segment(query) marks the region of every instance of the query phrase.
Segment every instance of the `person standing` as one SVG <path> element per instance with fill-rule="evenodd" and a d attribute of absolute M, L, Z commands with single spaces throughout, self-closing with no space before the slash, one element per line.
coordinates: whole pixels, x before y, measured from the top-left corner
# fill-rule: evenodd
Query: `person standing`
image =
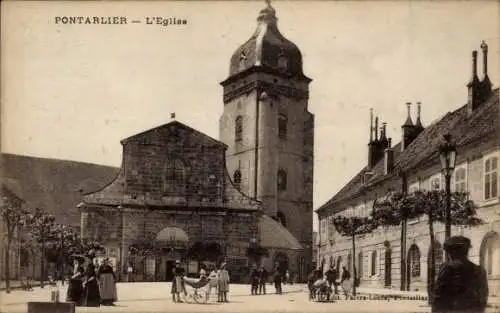
<path fill-rule="evenodd" d="M 338 290 L 337 283 L 338 275 L 336 270 L 332 265 L 326 273 L 326 277 L 330 288 L 332 288 L 332 284 L 333 285 L 335 294 L 338 294 Z"/>
<path fill-rule="evenodd" d="M 274 273 L 274 282 L 275 286 L 276 294 L 281 294 L 282 292 L 282 272 L 281 274 L 279 270 L 277 267 Z"/>
<path fill-rule="evenodd" d="M 453 236 L 444 242 L 444 250 L 446 251 L 448 258 L 443 264 L 438 274 L 434 292 L 434 297 L 432 303 L 432 313 L 439 313 L 458 312 L 463 313 L 481 313 L 485 311 L 487 304 L 489 290 L 486 271 L 481 267 L 471 262 L 468 258 L 468 251 L 471 247 L 469 238 L 462 236 Z"/>
<path fill-rule="evenodd" d="M 347 280 L 350 280 L 351 279 L 351 275 L 350 273 L 344 265 L 342 269 L 341 283 L 342 283 Z"/>
<path fill-rule="evenodd" d="M 260 275 L 258 270 L 257 267 L 254 267 L 251 273 L 251 294 L 253 295 L 257 295 L 259 286 L 259 277 Z"/>
<path fill-rule="evenodd" d="M 263 265 L 260 269 L 259 274 L 259 294 L 266 294 L 266 285 L 268 278 L 268 273 L 265 267 Z"/>
<path fill-rule="evenodd" d="M 117 299 L 116 280 L 116 276 L 113 269 L 109 263 L 109 259 L 105 258 L 102 263 L 98 270 L 97 275 L 99 282 L 99 287 L 101 299 L 101 305 L 114 305 L 114 303 Z"/>
<path fill-rule="evenodd" d="M 85 275 L 83 266 L 79 265 L 79 261 L 75 260 L 76 265 L 74 274 L 70 278 L 67 291 L 66 302 L 75 302 L 76 307 L 82 305 L 83 291 L 83 282 Z"/>
<path fill-rule="evenodd" d="M 99 287 L 95 270 L 95 266 L 92 263 L 88 265 L 85 275 L 85 278 L 83 290 L 83 294 L 82 305 L 89 307 L 100 307 L 100 298 Z"/>
<path fill-rule="evenodd" d="M 129 263 L 127 269 L 127 282 L 134 282 L 133 272 L 133 268 L 131 263 Z"/>
<path fill-rule="evenodd" d="M 215 266 L 213 266 L 208 277 L 210 281 L 208 285 L 206 297 L 207 301 L 209 300 L 211 293 L 211 291 L 214 287 L 216 291 L 217 290 L 218 282 L 218 274 L 216 270 Z"/>
<path fill-rule="evenodd" d="M 227 293 L 229 290 L 229 285 L 230 279 L 229 274 L 226 268 L 226 264 L 225 262 L 221 264 L 220 269 L 218 275 L 218 302 L 228 302 L 227 297 Z"/>
<path fill-rule="evenodd" d="M 180 293 L 183 292 L 185 297 L 186 296 L 186 292 L 182 278 L 185 274 L 185 270 L 181 266 L 180 260 L 176 260 L 176 265 L 174 269 L 173 268 L 174 273 L 174 277 L 172 283 L 171 291 L 174 303 L 180 302 L 184 302 L 180 299 Z"/>

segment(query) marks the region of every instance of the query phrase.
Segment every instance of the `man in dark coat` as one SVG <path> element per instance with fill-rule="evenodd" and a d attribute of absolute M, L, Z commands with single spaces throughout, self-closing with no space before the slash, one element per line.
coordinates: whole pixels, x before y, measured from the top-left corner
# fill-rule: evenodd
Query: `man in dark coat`
<path fill-rule="evenodd" d="M 337 283 L 336 281 L 338 277 L 336 269 L 332 266 L 325 274 L 326 274 L 326 278 L 330 288 L 332 288 L 332 284 L 334 286 L 334 290 L 335 294 L 338 294 L 338 290 Z"/>
<path fill-rule="evenodd" d="M 259 286 L 259 280 L 260 274 L 257 268 L 258 267 L 254 267 L 251 273 L 251 294 L 253 295 L 257 295 Z"/>
<path fill-rule="evenodd" d="M 280 269 L 276 268 L 274 274 L 273 279 L 274 277 L 274 281 L 276 292 L 276 294 L 282 294 L 282 273 L 278 270 Z"/>
<path fill-rule="evenodd" d="M 266 285 L 268 278 L 268 273 L 265 267 L 262 266 L 260 269 L 259 274 L 259 294 L 266 294 Z"/>
<path fill-rule="evenodd" d="M 488 294 L 488 285 L 486 272 L 483 268 L 473 263 L 468 260 L 468 251 L 470 247 L 470 240 L 462 236 L 454 236 L 445 241 L 444 248 L 448 257 L 446 262 L 442 266 L 439 272 L 435 288 L 432 306 L 432 313 L 439 313 L 458 312 L 463 313 L 484 313 L 487 304 Z"/>

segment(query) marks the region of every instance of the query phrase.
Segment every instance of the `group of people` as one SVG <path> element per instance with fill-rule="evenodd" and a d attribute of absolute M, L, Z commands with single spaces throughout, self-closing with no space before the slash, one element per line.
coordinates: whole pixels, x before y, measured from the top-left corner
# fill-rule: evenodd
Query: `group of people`
<path fill-rule="evenodd" d="M 218 296 L 217 302 L 221 303 L 224 302 L 228 302 L 228 297 L 230 278 L 229 273 L 226 267 L 227 265 L 224 261 L 218 269 L 214 266 L 209 268 L 205 265 L 201 265 L 198 283 L 203 286 L 208 285 L 205 296 L 207 302 L 210 297 L 212 289 L 216 289 Z M 185 284 L 186 276 L 185 270 L 182 266 L 180 261 L 177 259 L 175 268 L 173 269 L 174 275 L 171 290 L 173 302 L 176 303 L 185 302 L 180 298 L 181 292 L 186 298 L 187 292 Z"/>
<path fill-rule="evenodd" d="M 447 255 L 447 259 L 440 268 L 437 277 L 431 300 L 433 313 L 483 313 L 487 306 L 489 291 L 486 271 L 480 266 L 475 264 L 468 259 L 468 252 L 471 247 L 470 239 L 463 236 L 454 236 L 447 239 L 444 244 L 444 249 Z M 335 294 L 338 294 L 338 285 L 341 285 L 344 292 L 352 287 L 351 275 L 345 266 L 339 283 L 337 270 L 332 267 L 323 274 L 320 268 L 311 272 L 308 278 L 308 285 L 310 293 L 310 299 L 314 298 L 314 294 L 318 288 L 316 287 L 322 284 L 334 289 Z"/>
<path fill-rule="evenodd" d="M 111 306 L 117 301 L 116 280 L 116 276 L 114 271 L 107 258 L 103 260 L 102 264 L 97 266 L 92 263 L 89 263 L 84 270 L 83 262 L 79 260 L 75 260 L 74 269 L 73 274 L 69 281 L 66 301 L 73 302 L 78 306 L 97 307 L 101 305 Z"/>
<path fill-rule="evenodd" d="M 338 295 L 339 291 L 339 286 L 342 286 L 343 291 L 346 296 L 352 286 L 351 274 L 348 269 L 344 265 L 342 268 L 342 273 L 339 281 L 339 273 L 335 267 L 331 266 L 324 274 L 320 269 L 316 269 L 311 272 L 308 277 L 308 287 L 310 295 L 310 301 L 314 298 L 317 287 L 322 287 L 320 286 L 326 285 L 334 294 Z"/>
<path fill-rule="evenodd" d="M 251 283 L 251 295 L 266 294 L 266 283 L 268 282 L 269 274 L 265 267 L 261 266 L 262 267 L 254 267 L 250 275 Z M 277 268 L 276 268 L 273 275 L 273 279 L 275 288 L 275 294 L 282 294 L 282 284 L 290 283 L 290 275 L 288 269 L 284 273 Z"/>

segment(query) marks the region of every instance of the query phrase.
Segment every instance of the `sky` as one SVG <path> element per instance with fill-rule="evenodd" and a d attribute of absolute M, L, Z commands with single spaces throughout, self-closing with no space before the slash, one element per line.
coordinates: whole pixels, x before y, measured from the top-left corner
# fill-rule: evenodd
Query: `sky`
<path fill-rule="evenodd" d="M 121 139 L 171 121 L 170 114 L 175 111 L 176 119 L 215 138 L 219 137 L 218 122 L 223 109 L 221 80 L 227 79 L 231 54 L 251 36 L 255 29 L 259 10 L 265 7 L 264 1 L 247 1 L 63 2 L 2 2 L 2 34 L 1 152 L 120 166 L 122 158 Z M 467 102 L 467 83 L 471 75 L 471 51 L 479 50 L 478 73 L 482 74 L 481 39 L 489 44 L 489 76 L 495 86 L 500 80 L 499 26 L 500 1 L 273 1 L 272 6 L 277 10 L 278 27 L 285 37 L 297 44 L 303 55 L 304 73 L 311 78 L 309 109 L 315 116 L 314 208 L 318 208 L 330 198 L 366 164 L 369 133 L 369 109 L 373 108 L 381 122 L 387 122 L 388 135 L 394 144 L 400 140 L 401 126 L 406 118 L 406 102 L 422 102 L 422 121 L 425 126 Z M 64 25 L 55 23 L 55 18 L 65 16 L 127 16 L 127 25 Z M 185 18 L 188 24 L 165 26 L 144 24 L 146 17 Z M 130 20 L 142 20 L 141 24 L 131 24 Z"/>

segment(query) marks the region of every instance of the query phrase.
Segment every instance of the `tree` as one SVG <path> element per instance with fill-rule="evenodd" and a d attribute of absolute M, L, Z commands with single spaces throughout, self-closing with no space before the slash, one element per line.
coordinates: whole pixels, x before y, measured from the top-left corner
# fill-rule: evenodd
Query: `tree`
<path fill-rule="evenodd" d="M 445 223 L 446 199 L 446 192 L 441 190 L 433 190 L 431 191 L 417 191 L 412 195 L 416 200 L 417 206 L 417 214 L 423 215 L 427 216 L 429 229 L 430 243 L 430 267 L 427 280 L 429 303 L 432 303 L 436 277 L 436 244 L 434 226 L 434 222 L 438 222 Z M 477 207 L 472 200 L 468 200 L 468 194 L 464 192 L 455 192 L 451 194 L 451 221 L 452 225 L 461 225 L 471 227 L 480 225 L 484 222 L 481 219 L 476 217 L 476 211 Z"/>
<path fill-rule="evenodd" d="M 408 219 L 426 216 L 429 228 L 429 233 L 431 245 L 430 250 L 430 265 L 428 281 L 428 288 L 429 299 L 430 303 L 432 300 L 436 274 L 435 236 L 434 227 L 435 222 L 445 223 L 446 197 L 445 191 L 417 191 L 413 194 L 405 195 L 401 193 L 396 193 L 386 199 L 375 204 L 372 212 L 372 216 L 378 225 L 393 226 L 402 225 L 401 241 L 405 239 L 406 233 L 403 226 Z M 452 224 L 472 227 L 482 224 L 482 220 L 476 217 L 476 211 L 477 207 L 472 200 L 468 200 L 468 194 L 463 192 L 456 192 L 451 194 L 451 210 Z M 402 257 L 406 253 L 401 253 Z"/>
<path fill-rule="evenodd" d="M 66 269 L 66 265 L 69 265 L 72 259 L 70 255 L 75 254 L 73 250 L 83 250 L 79 247 L 81 243 L 78 238 L 78 235 L 75 229 L 69 225 L 61 224 L 54 224 L 47 237 L 48 244 L 46 248 L 46 260 L 56 264 L 60 272 L 64 275 Z"/>
<path fill-rule="evenodd" d="M 369 233 L 373 231 L 377 226 L 374 221 L 371 217 L 346 217 L 339 215 L 334 218 L 333 223 L 336 230 L 343 236 L 350 237 L 352 240 L 352 250 L 353 278 L 353 295 L 356 296 L 356 289 L 357 277 L 355 257 L 356 253 L 355 244 L 356 235 L 360 235 Z"/>
<path fill-rule="evenodd" d="M 22 200 L 12 194 L 7 190 L 3 190 L 6 192 L 2 192 L 2 196 L 0 200 L 0 217 L 2 220 L 4 225 L 5 251 L 4 258 L 5 256 L 5 273 L 4 271 L 6 286 L 6 292 L 10 294 L 10 254 L 12 242 L 16 234 L 25 223 L 28 213 L 27 209 L 22 208 Z"/>
<path fill-rule="evenodd" d="M 44 286 L 44 282 L 46 273 L 45 264 L 46 254 L 45 256 L 46 248 L 46 242 L 50 237 L 51 233 L 55 226 L 55 217 L 51 214 L 40 208 L 36 208 L 34 211 L 29 214 L 27 225 L 30 235 L 34 237 L 40 245 L 41 249 L 41 273 L 40 284 L 42 289 Z"/>
<path fill-rule="evenodd" d="M 379 225 L 387 227 L 394 226 L 401 226 L 400 242 L 400 246 L 404 247 L 406 240 L 407 224 L 408 220 L 419 216 L 420 214 L 417 209 L 417 205 L 416 198 L 407 195 L 401 192 L 394 192 L 384 199 L 380 201 L 375 201 L 371 215 L 376 225 Z M 407 280 L 405 268 L 406 268 L 406 256 L 403 248 L 402 248 L 401 255 L 401 264 L 400 269 L 401 281 L 400 290 L 406 290 L 406 280 Z"/>

